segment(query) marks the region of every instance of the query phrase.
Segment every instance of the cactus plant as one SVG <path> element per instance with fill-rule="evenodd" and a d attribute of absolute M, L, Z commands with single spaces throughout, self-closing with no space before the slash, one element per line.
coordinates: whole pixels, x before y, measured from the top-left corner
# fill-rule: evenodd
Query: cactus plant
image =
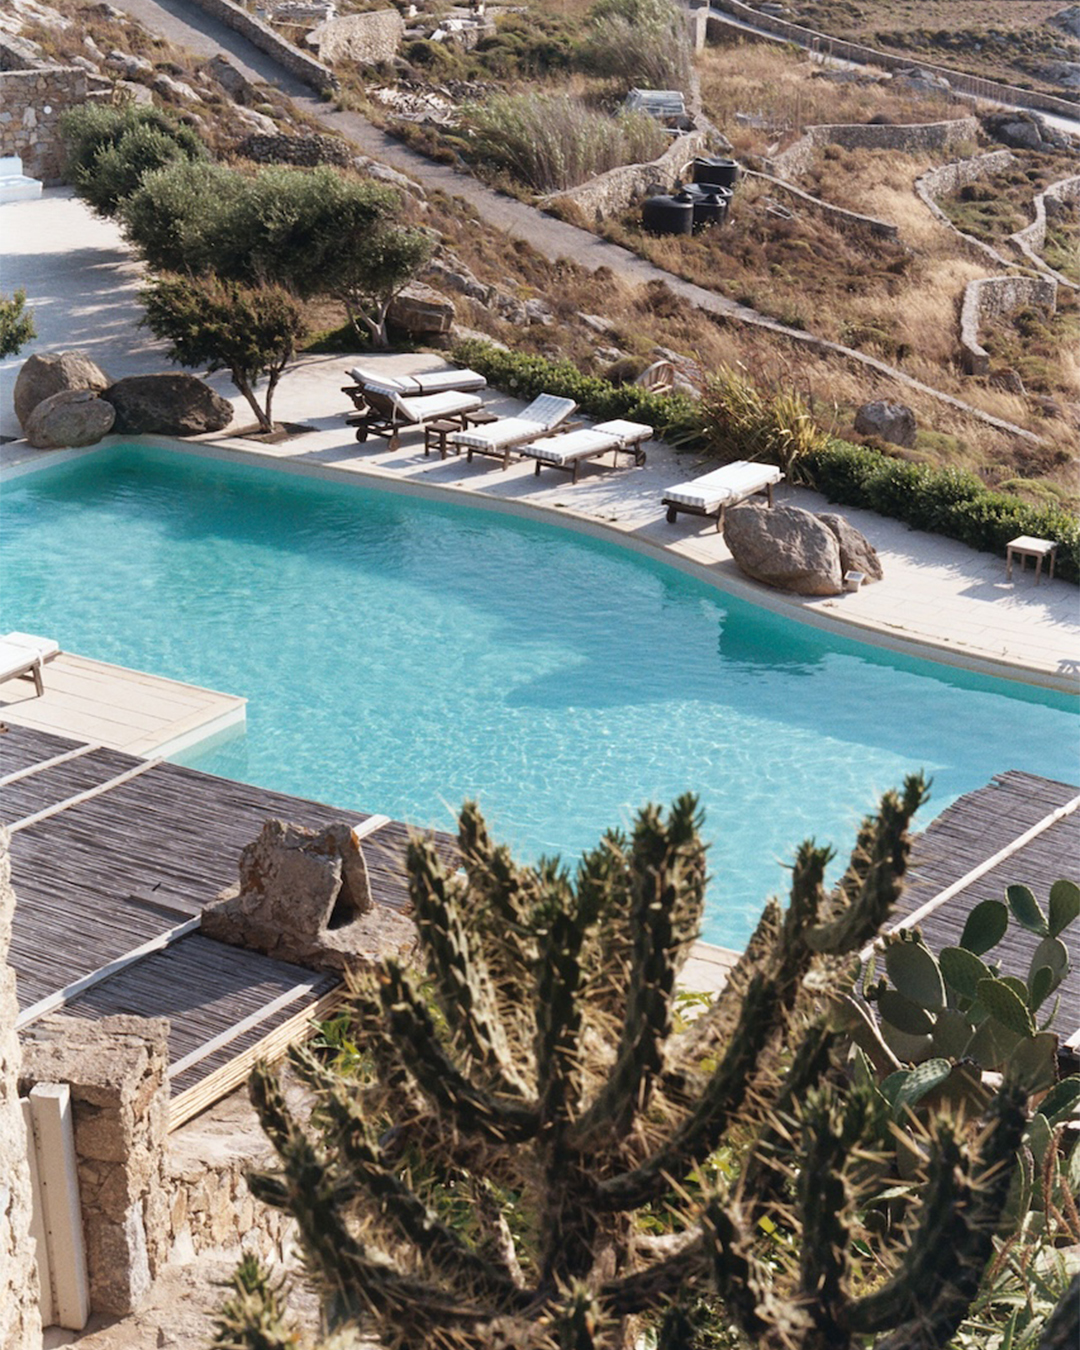
<path fill-rule="evenodd" d="M 882 1089 L 894 1106 L 909 1107 L 949 1078 L 957 1061 L 971 1060 L 983 1071 L 1005 1072 L 1034 1092 L 1054 1084 L 1057 1040 L 1050 1030 L 1057 1008 L 1057 1000 L 1046 1014 L 1045 1003 L 1070 972 L 1069 952 L 1060 935 L 1080 916 L 1080 886 L 1063 878 L 1052 885 L 1046 914 L 1028 886 L 1009 885 L 1005 901 L 988 899 L 975 906 L 967 918 L 959 944 L 932 954 L 919 931 L 902 929 L 883 939 L 883 960 L 888 979 L 865 979 L 864 993 L 877 1007 L 883 1040 L 898 1060 L 917 1067 L 898 1070 L 884 1081 Z M 989 962 L 989 955 L 1007 935 L 1011 919 L 1040 938 L 1025 977 L 1002 973 L 1001 963 Z"/>
<path fill-rule="evenodd" d="M 312 1051 L 294 1051 L 291 1062 L 314 1095 L 310 1120 L 292 1114 L 277 1076 L 264 1065 L 252 1076 L 252 1099 L 280 1159 L 280 1170 L 249 1178 L 255 1196 L 294 1215 L 331 1335 L 372 1334 L 391 1347 L 521 1347 L 612 1350 L 635 1343 L 642 1318 L 660 1320 L 663 1345 L 692 1345 L 691 1303 L 712 1289 L 752 1343 L 778 1350 L 933 1349 L 947 1344 L 977 1292 L 1008 1197 L 1010 1177 L 1026 1123 L 1027 1088 L 1006 1079 L 979 1125 L 943 1114 L 929 1123 L 919 1202 L 906 1229 L 877 1241 L 867 1269 L 862 1214 L 876 1175 L 870 1156 L 883 1131 L 883 1099 L 865 1087 L 837 1088 L 843 1038 L 829 1022 L 828 992 L 854 988 L 858 950 L 877 932 L 899 892 L 908 852 L 907 824 L 926 796 L 922 778 L 913 777 L 864 822 L 848 869 L 831 894 L 823 887 L 830 851 L 807 842 L 797 851 L 787 912 L 772 900 L 720 997 L 685 1031 L 673 1026 L 676 979 L 701 921 L 706 873 L 695 799 L 642 810 L 630 838 L 610 832 L 571 874 L 551 860 L 526 869 L 492 842 L 476 806 L 466 803 L 459 824 L 460 871 L 447 870 L 428 840 L 413 838 L 406 863 L 425 970 L 418 974 L 389 960 L 353 984 L 348 1040 L 364 1053 L 368 1072 L 345 1077 Z M 704 1165 L 735 1129 L 744 1159 L 736 1181 L 700 1189 Z M 764 1260 L 758 1241 L 766 1211 L 793 1242 Z M 233 1300 L 228 1344 L 259 1345 L 256 1330 L 244 1341 L 241 1305 Z"/>

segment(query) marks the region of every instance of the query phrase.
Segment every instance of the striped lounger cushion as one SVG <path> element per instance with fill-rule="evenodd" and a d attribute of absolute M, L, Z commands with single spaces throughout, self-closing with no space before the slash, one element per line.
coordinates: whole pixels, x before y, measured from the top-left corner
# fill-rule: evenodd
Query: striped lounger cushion
<path fill-rule="evenodd" d="M 602 453 L 607 450 L 620 448 L 648 438 L 653 434 L 653 427 L 620 419 L 616 419 L 590 427 L 555 435 L 523 449 L 523 453 L 542 462 L 559 466 L 573 462 L 577 458 Z"/>
<path fill-rule="evenodd" d="M 666 489 L 663 498 L 706 513 L 718 510 L 720 506 L 750 495 L 782 480 L 783 474 L 777 466 L 744 461 L 737 461 L 700 477 Z"/>

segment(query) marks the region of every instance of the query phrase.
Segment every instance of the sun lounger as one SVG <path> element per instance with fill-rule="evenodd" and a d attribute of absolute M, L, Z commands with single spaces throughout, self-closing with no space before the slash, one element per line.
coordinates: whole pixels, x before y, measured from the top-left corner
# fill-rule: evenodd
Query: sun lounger
<path fill-rule="evenodd" d="M 476 392 L 486 387 L 486 378 L 474 370 L 449 368 L 435 371 L 392 377 L 359 367 L 351 369 L 348 373 L 355 383 L 351 386 L 345 386 L 342 391 L 351 397 L 358 411 L 363 411 L 367 407 L 364 392 L 366 387 L 373 384 L 381 388 L 389 388 L 405 397 L 417 396 L 449 392 Z"/>
<path fill-rule="evenodd" d="M 679 512 L 699 515 L 717 519 L 717 530 L 722 528 L 725 508 L 760 492 L 766 492 L 769 506 L 773 505 L 773 486 L 784 478 L 782 471 L 775 465 L 745 461 L 736 461 L 699 477 L 666 489 L 662 500 L 667 509 L 667 522 L 674 522 Z"/>
<path fill-rule="evenodd" d="M 45 662 L 59 653 L 59 644 L 51 639 L 43 638 L 16 631 L 7 634 L 0 638 L 0 683 L 21 676 L 28 676 L 33 679 L 37 695 L 44 693 L 43 668 Z"/>
<path fill-rule="evenodd" d="M 610 452 L 616 465 L 620 451 L 632 455 L 635 466 L 643 466 L 647 458 L 641 443 L 653 437 L 654 431 L 650 426 L 621 419 L 614 419 L 591 427 L 558 433 L 533 444 L 522 445 L 520 452 L 524 457 L 535 459 L 535 474 L 539 475 L 542 467 L 556 468 L 572 474 L 572 482 L 577 483 L 581 464 Z"/>
<path fill-rule="evenodd" d="M 390 450 L 398 449 L 400 430 L 412 427 L 421 428 L 427 423 L 438 420 L 456 420 L 462 428 L 468 425 L 468 415 L 482 407 L 482 399 L 476 394 L 451 391 L 406 398 L 386 386 L 370 384 L 363 389 L 367 411 L 350 415 L 347 421 L 356 427 L 356 439 L 362 443 L 371 434 L 387 436 Z"/>
<path fill-rule="evenodd" d="M 571 415 L 578 405 L 573 400 L 542 393 L 517 416 L 499 419 L 481 428 L 475 428 L 455 433 L 448 438 L 451 445 L 459 451 L 464 448 L 469 463 L 475 453 L 501 458 L 503 470 L 508 466 L 512 452 L 519 447 L 550 434 Z"/>

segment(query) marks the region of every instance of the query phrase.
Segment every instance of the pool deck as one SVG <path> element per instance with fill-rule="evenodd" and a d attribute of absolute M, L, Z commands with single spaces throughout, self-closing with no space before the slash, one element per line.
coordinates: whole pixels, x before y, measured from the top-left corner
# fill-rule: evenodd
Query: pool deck
<path fill-rule="evenodd" d="M 360 361 L 393 374 L 440 367 L 444 360 L 436 353 L 303 357 L 284 375 L 275 402 L 275 418 L 312 429 L 274 447 L 227 435 L 189 440 L 192 450 L 223 457 L 251 459 L 325 477 L 361 476 L 387 489 L 469 501 L 522 514 L 546 516 L 666 559 L 726 591 L 778 612 L 852 637 L 938 660 L 1071 693 L 1080 691 L 1080 610 L 1076 586 L 1056 579 L 1036 585 L 1031 567 L 1006 579 L 1005 560 L 859 509 L 845 508 L 843 513 L 878 548 L 885 580 L 840 597 L 808 598 L 785 595 L 742 576 L 713 525 L 685 515 L 667 525 L 660 500 L 667 485 L 695 476 L 701 461 L 656 442 L 649 443 L 646 467 L 612 469 L 589 463 L 575 486 L 567 476 L 547 469 L 536 478 L 531 462 L 515 463 L 504 473 L 496 460 L 424 457 L 422 435 L 410 434 L 395 453 L 379 438 L 359 446 L 343 419 L 351 404 L 341 391 L 348 367 Z M 5 288 L 26 287 L 40 337 L 19 356 L 0 363 L 0 433 L 17 438 L 10 391 L 19 365 L 34 350 L 84 349 L 112 376 L 169 369 L 162 347 L 137 328 L 139 271 L 113 223 L 95 218 L 65 189 L 55 189 L 34 200 L 0 207 L 6 259 Z M 0 446 L 0 471 L 5 477 L 72 452 L 37 452 L 18 439 Z M 777 499 L 820 511 L 828 506 L 821 495 L 783 484 Z M 225 375 L 210 380 L 236 407 L 238 429 L 252 419 Z M 486 400 L 495 411 L 516 411 L 523 402 L 490 390 Z"/>

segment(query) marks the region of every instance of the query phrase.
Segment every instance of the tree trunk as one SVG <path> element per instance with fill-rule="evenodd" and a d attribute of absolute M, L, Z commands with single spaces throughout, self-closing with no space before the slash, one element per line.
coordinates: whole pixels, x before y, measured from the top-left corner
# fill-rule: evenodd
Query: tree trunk
<path fill-rule="evenodd" d="M 233 369 L 231 373 L 234 384 L 246 400 L 254 413 L 261 433 L 268 434 L 273 431 L 273 424 L 269 416 L 269 398 L 266 412 L 259 404 L 249 381 L 243 372 Z M 271 387 L 269 393 L 271 397 L 273 392 Z"/>

